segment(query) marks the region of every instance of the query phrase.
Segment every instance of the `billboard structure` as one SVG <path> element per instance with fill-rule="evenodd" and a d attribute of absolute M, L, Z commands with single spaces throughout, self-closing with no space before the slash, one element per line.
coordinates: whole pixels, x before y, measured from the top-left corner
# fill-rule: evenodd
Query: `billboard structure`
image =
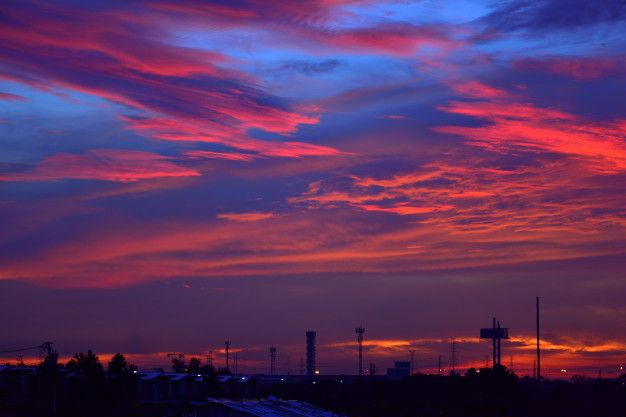
<path fill-rule="evenodd" d="M 509 339 L 508 328 L 504 328 L 500 326 L 500 321 L 499 323 L 494 316 L 491 328 L 484 328 L 480 329 L 480 339 L 491 339 L 493 344 L 493 361 L 492 363 L 494 367 L 497 365 L 501 365 L 501 339 Z"/>

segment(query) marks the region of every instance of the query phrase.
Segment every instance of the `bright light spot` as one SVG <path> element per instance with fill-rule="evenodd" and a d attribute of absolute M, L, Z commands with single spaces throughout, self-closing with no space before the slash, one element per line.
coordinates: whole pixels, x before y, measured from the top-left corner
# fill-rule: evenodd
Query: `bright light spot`
<path fill-rule="evenodd" d="M 320 373 L 319 369 L 318 371 L 317 369 L 315 372 L 316 375 L 319 375 Z"/>
<path fill-rule="evenodd" d="M 561 373 L 565 373 L 568 371 L 565 369 L 561 369 L 560 371 Z"/>

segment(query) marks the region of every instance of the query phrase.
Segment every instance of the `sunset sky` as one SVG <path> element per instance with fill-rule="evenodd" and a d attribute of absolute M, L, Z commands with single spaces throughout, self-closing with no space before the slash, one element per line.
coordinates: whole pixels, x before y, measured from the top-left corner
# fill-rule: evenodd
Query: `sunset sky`
<path fill-rule="evenodd" d="M 415 350 L 416 369 L 433 372 L 439 354 L 448 368 L 451 338 L 455 338 L 461 366 L 483 366 L 491 347 L 476 336 L 496 315 L 514 338 L 503 346 L 505 363 L 524 375 L 532 373 L 535 295 L 542 297 L 546 375 L 574 372 L 614 376 L 626 359 L 626 4 L 622 0 L 396 1 L 352 0 L 72 1 L 3 1 L 0 7 L 0 321 L 0 351 L 53 341 L 62 356 L 90 348 L 104 357 L 121 350 L 142 367 L 167 365 L 167 351 L 202 357 L 213 349 L 216 364 L 223 367 L 222 343 L 229 338 L 238 352 L 240 372 L 263 372 L 269 368 L 269 345 L 278 347 L 280 371 L 299 374 L 306 329 L 318 330 L 318 363 L 322 373 L 356 372 L 355 326 L 365 326 L 365 360 L 383 369 Z"/>

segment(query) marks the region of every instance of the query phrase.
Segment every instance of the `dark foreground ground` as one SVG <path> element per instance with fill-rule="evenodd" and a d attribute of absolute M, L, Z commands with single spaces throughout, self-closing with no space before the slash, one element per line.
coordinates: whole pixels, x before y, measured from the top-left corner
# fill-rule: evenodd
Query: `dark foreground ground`
<path fill-rule="evenodd" d="M 577 376 L 568 381 L 544 381 L 540 384 L 529 378 L 520 379 L 505 368 L 476 370 L 470 369 L 462 375 L 442 376 L 418 374 L 407 378 L 393 379 L 382 377 L 326 376 L 322 377 L 284 376 L 233 377 L 225 373 L 219 374 L 210 368 L 164 372 L 141 372 L 125 365 L 106 370 L 87 361 L 76 368 L 58 367 L 7 368 L 0 375 L 0 417 L 64 417 L 135 416 L 139 417 L 193 415 L 193 403 L 209 398 L 264 398 L 271 395 L 279 398 L 302 400 L 344 416 L 381 417 L 433 416 L 483 417 L 499 416 L 590 417 L 626 417 L 626 375 L 613 379 L 595 379 Z"/>

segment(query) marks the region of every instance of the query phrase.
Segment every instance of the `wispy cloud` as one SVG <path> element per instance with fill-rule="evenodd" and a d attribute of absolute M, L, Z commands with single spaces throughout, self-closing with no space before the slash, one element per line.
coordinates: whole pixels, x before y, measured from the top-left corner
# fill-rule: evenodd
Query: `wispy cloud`
<path fill-rule="evenodd" d="M 216 218 L 227 220 L 239 222 L 251 222 L 268 219 L 274 217 L 274 213 L 256 212 L 244 212 L 242 213 L 221 213 L 217 214 Z"/>
<path fill-rule="evenodd" d="M 180 177 L 199 176 L 201 172 L 178 165 L 168 158 L 157 154 L 141 151 L 111 150 L 99 149 L 89 151 L 83 154 L 59 154 L 46 158 L 33 169 L 25 172 L 14 172 L 0 175 L 0 181 L 49 181 L 67 179 L 97 180 L 125 182 L 168 177 Z"/>

